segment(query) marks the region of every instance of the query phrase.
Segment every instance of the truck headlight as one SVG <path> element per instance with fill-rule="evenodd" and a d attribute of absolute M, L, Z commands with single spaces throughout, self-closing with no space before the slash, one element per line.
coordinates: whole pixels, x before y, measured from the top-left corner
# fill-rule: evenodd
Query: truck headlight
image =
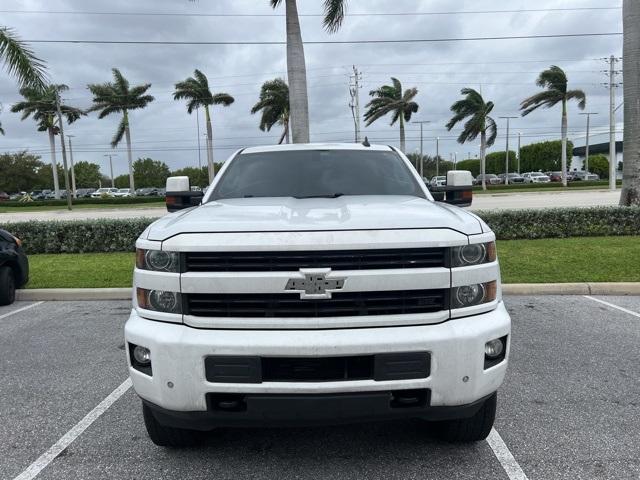
<path fill-rule="evenodd" d="M 137 288 L 137 298 L 138 306 L 146 310 L 168 313 L 180 314 L 182 310 L 181 301 L 181 294 L 174 292 L 159 290 L 150 290 L 139 288 Z"/>
<path fill-rule="evenodd" d="M 140 269 L 154 271 L 171 272 L 178 273 L 180 269 L 179 252 L 170 252 L 162 250 L 154 250 L 136 249 L 136 267 Z"/>
<path fill-rule="evenodd" d="M 472 244 L 451 248 L 451 267 L 461 267 L 494 262 L 496 259 L 496 249 L 495 242 L 490 242 L 486 243 L 482 243 Z"/>
<path fill-rule="evenodd" d="M 495 281 L 485 283 L 468 285 L 452 288 L 451 295 L 451 309 L 469 307 L 491 302 L 495 300 L 497 295 L 497 282 Z"/>

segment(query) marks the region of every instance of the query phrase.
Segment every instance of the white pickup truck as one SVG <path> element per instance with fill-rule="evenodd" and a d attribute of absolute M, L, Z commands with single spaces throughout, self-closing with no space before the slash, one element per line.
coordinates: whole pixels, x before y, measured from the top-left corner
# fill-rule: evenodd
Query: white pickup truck
<path fill-rule="evenodd" d="M 171 177 L 167 183 L 167 207 L 172 213 L 155 222 L 138 238 L 132 312 L 125 326 L 128 368 L 136 392 L 142 399 L 144 420 L 150 437 L 157 445 L 179 447 L 199 442 L 204 432 L 220 427 L 263 425 L 305 425 L 420 417 L 445 440 L 467 442 L 485 439 L 493 425 L 498 390 L 506 372 L 510 341 L 510 318 L 502 302 L 494 234 L 480 218 L 454 205 L 471 204 L 471 175 L 467 172 L 449 172 L 446 188 L 433 196 L 404 154 L 392 147 L 345 144 L 311 144 L 245 148 L 228 159 L 205 195 L 191 191 L 187 177 Z"/>

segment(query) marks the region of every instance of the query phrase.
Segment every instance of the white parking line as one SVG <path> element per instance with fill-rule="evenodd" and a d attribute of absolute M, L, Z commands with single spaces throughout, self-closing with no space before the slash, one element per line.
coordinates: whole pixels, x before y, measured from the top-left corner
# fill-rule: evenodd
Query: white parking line
<path fill-rule="evenodd" d="M 8 317 L 12 315 L 29 309 L 44 303 L 43 301 L 40 301 L 12 311 L 2 315 L 0 315 L 0 320 L 1 320 Z"/>
<path fill-rule="evenodd" d="M 599 299 L 589 296 L 584 295 L 586 296 L 583 297 L 605 305 L 618 310 L 639 318 L 640 318 L 640 313 L 635 312 L 619 306 Z"/>
<path fill-rule="evenodd" d="M 102 401 L 79 422 L 63 436 L 51 447 L 20 474 L 13 479 L 15 480 L 32 480 L 78 437 L 133 385 L 129 377 Z"/>
<path fill-rule="evenodd" d="M 508 476 L 510 480 L 528 480 L 528 478 L 519 465 L 495 428 L 493 428 L 490 433 L 486 441 L 489 445 Z"/>

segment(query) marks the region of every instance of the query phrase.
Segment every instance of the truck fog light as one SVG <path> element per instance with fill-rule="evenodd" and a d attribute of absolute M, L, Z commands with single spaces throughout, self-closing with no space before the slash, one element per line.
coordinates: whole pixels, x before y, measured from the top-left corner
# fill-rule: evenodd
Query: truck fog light
<path fill-rule="evenodd" d="M 499 357 L 503 354 L 504 350 L 504 344 L 502 339 L 495 339 L 490 341 L 485 344 L 485 353 L 486 357 L 490 359 L 494 359 Z"/>
<path fill-rule="evenodd" d="M 151 290 L 149 293 L 149 303 L 152 310 L 170 313 L 179 313 L 180 309 L 180 305 L 178 299 L 178 294 L 174 292 L 158 290 Z"/>
<path fill-rule="evenodd" d="M 140 346 L 135 346 L 133 350 L 133 356 L 136 362 L 143 366 L 149 365 L 151 363 L 150 352 L 148 348 Z"/>

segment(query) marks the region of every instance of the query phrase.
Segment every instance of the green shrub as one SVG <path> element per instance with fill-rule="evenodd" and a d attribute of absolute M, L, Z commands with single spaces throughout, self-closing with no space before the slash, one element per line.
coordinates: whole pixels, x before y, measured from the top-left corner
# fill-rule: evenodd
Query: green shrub
<path fill-rule="evenodd" d="M 589 155 L 589 171 L 599 175 L 601 179 L 609 179 L 609 161 L 607 157 L 601 154 L 595 155 Z M 584 168 L 584 162 L 583 160 L 583 170 Z"/>
<path fill-rule="evenodd" d="M 570 208 L 527 210 L 510 210 L 475 212 L 492 228 L 499 240 L 604 236 L 640 235 L 640 207 L 599 207 L 595 208 Z M 66 221 L 45 221 L 12 223 L 0 226 L 23 240 L 26 251 L 30 254 L 47 253 L 93 253 L 134 251 L 135 241 L 153 219 L 141 218 L 139 219 Z"/>
<path fill-rule="evenodd" d="M 561 164 L 562 142 L 559 140 L 555 141 L 548 141 L 530 144 L 522 147 L 520 151 L 521 159 L 521 172 L 542 171 L 557 171 L 561 170 Z M 572 157 L 573 147 L 573 142 L 567 141 L 567 157 L 569 162 Z"/>
<path fill-rule="evenodd" d="M 506 160 L 506 151 L 500 151 L 487 154 L 485 159 L 486 165 L 486 174 L 494 174 L 498 175 L 505 172 Z M 517 171 L 517 159 L 516 152 L 509 150 L 509 172 L 513 172 Z"/>
<path fill-rule="evenodd" d="M 469 170 L 474 178 L 478 176 L 480 172 L 480 160 L 474 159 L 463 160 L 458 162 L 456 168 L 458 170 Z"/>

